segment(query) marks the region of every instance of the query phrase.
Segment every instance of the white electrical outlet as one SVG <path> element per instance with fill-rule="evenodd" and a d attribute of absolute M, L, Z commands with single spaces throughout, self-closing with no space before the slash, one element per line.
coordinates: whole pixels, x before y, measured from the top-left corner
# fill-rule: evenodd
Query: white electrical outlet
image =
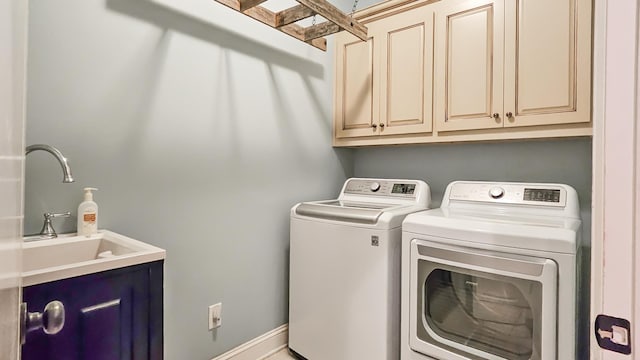
<path fill-rule="evenodd" d="M 209 330 L 220 327 L 221 325 L 221 314 L 222 306 L 221 302 L 216 304 L 208 306 L 208 326 Z"/>

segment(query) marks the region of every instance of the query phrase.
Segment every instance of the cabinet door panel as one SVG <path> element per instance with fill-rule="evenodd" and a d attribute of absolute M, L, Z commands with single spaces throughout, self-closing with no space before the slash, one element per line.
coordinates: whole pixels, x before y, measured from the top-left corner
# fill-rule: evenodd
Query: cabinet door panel
<path fill-rule="evenodd" d="M 150 300 L 150 291 L 149 266 L 162 266 L 145 264 L 41 284 L 23 288 L 23 297 L 30 311 L 41 311 L 49 301 L 60 300 L 65 306 L 65 326 L 58 334 L 48 335 L 41 331 L 34 331 L 27 334 L 26 341 L 22 348 L 22 360 L 51 360 L 55 359 L 76 360 L 117 359 L 124 360 L 133 359 L 162 359 L 162 347 L 151 350 L 149 340 L 152 332 L 161 331 L 150 327 Z M 154 316 L 162 316 L 161 312 Z"/>
<path fill-rule="evenodd" d="M 502 127 L 502 115 L 496 120 L 491 114 L 502 112 L 503 98 L 503 19 L 504 9 L 501 1 L 486 1 L 453 2 L 449 5 L 445 3 L 436 16 L 436 110 L 437 131 L 467 130 Z"/>
<path fill-rule="evenodd" d="M 521 126 L 584 122 L 590 121 L 590 15 L 589 6 L 581 6 L 577 0 L 517 0 L 506 3 L 506 16 L 505 61 L 505 112 L 511 112 L 515 115 L 505 121 L 505 126 Z"/>
<path fill-rule="evenodd" d="M 125 353 L 121 354 L 122 345 L 120 337 L 129 338 L 130 334 L 126 335 L 121 332 L 127 332 L 130 325 L 124 325 L 123 321 L 130 320 L 130 316 L 124 316 L 128 311 L 122 308 L 123 303 L 130 303 L 131 299 L 126 299 L 124 302 L 120 298 L 80 309 L 79 321 L 80 325 L 80 332 L 79 337 L 81 353 L 81 358 L 86 359 L 100 360 L 123 359 L 130 358 L 130 354 Z"/>
<path fill-rule="evenodd" d="M 350 35 L 342 34 L 337 36 L 336 73 L 336 103 L 335 110 L 336 137 L 362 136 L 373 135 L 378 132 L 371 125 L 377 122 L 377 111 L 374 111 L 374 63 L 373 59 L 374 43 L 371 37 L 366 43 Z"/>
<path fill-rule="evenodd" d="M 376 22 L 375 27 L 380 35 L 381 60 L 380 69 L 380 121 L 386 126 L 379 131 L 383 135 L 432 132 L 433 102 L 432 86 L 433 82 L 433 11 L 422 7 Z"/>

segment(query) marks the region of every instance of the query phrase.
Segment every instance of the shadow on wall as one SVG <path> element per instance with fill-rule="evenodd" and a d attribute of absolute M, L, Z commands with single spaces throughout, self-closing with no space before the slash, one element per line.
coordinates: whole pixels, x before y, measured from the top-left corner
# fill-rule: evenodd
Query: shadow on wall
<path fill-rule="evenodd" d="M 107 0 L 106 5 L 108 9 L 124 14 L 129 15 L 156 25 L 161 28 L 174 30 L 181 33 L 186 34 L 207 42 L 216 44 L 224 48 L 233 50 L 255 58 L 261 59 L 266 62 L 288 68 L 301 74 L 321 79 L 324 78 L 324 65 L 266 45 L 226 29 L 166 6 L 147 0 Z"/>
<path fill-rule="evenodd" d="M 122 148 L 134 146 L 142 136 L 146 123 L 151 122 L 149 109 L 153 101 L 157 80 L 163 66 L 169 40 L 173 31 L 179 32 L 203 41 L 220 46 L 220 66 L 217 74 L 216 85 L 219 95 L 213 101 L 218 111 L 227 111 L 228 119 L 225 123 L 229 131 L 226 136 L 235 140 L 231 142 L 234 147 L 235 153 L 239 153 L 238 125 L 238 114 L 234 104 L 239 104 L 237 100 L 233 75 L 239 73 L 243 69 L 232 69 L 233 64 L 229 57 L 230 51 L 237 52 L 258 59 L 266 65 L 267 73 L 271 79 L 272 90 L 268 96 L 273 98 L 280 131 L 284 131 L 283 138 L 287 139 L 283 146 L 291 147 L 294 154 L 300 154 L 299 161 L 306 161 L 300 150 L 305 148 L 303 140 L 295 134 L 296 121 L 287 121 L 296 117 L 291 112 L 286 100 L 282 96 L 282 85 L 278 83 L 278 76 L 273 72 L 282 67 L 298 74 L 311 97 L 315 118 L 319 120 L 329 119 L 330 115 L 312 84 L 312 78 L 325 79 L 325 63 L 317 62 L 269 46 L 166 5 L 160 4 L 151 0 L 106 0 L 106 8 L 144 21 L 163 29 L 162 36 L 153 52 L 147 55 L 148 61 L 135 70 L 137 74 L 147 74 L 145 82 L 140 82 L 138 86 L 148 85 L 136 93 L 143 94 L 136 111 L 136 128 L 126 136 L 129 140 Z M 330 121 L 318 121 L 318 125 L 323 127 L 323 134 L 331 135 Z M 115 98 L 121 102 L 120 98 L 122 91 L 114 91 Z M 129 149 L 127 154 L 136 154 Z M 218 122 L 224 117 L 218 117 Z M 139 55 L 138 59 L 145 58 Z"/>

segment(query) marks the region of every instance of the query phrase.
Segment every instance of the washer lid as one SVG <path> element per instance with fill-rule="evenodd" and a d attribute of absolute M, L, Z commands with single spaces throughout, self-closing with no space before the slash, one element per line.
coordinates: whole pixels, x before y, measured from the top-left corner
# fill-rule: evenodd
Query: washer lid
<path fill-rule="evenodd" d="M 444 239 L 449 239 L 468 242 L 470 247 L 476 244 L 493 247 L 497 246 L 518 249 L 525 249 L 551 252 L 575 254 L 577 250 L 581 221 L 573 218 L 512 215 L 496 213 L 490 211 L 483 213 L 453 210 L 440 208 L 421 212 L 408 215 L 402 223 L 403 232 L 409 232 L 421 236 L 440 238 L 431 240 L 440 241 Z"/>
<path fill-rule="evenodd" d="M 295 207 L 295 213 L 299 215 L 317 218 L 367 224 L 375 224 L 384 211 L 410 206 L 405 204 L 382 204 L 367 202 L 356 202 L 337 200 L 326 200 L 328 201 L 308 202 L 302 203 Z"/>

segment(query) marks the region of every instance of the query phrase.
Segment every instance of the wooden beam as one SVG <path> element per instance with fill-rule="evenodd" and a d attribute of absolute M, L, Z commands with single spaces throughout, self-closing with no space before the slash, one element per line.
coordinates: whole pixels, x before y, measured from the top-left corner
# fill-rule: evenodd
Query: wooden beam
<path fill-rule="evenodd" d="M 228 7 L 276 29 L 286 34 L 326 52 L 326 40 L 323 36 L 338 32 L 344 29 L 349 31 L 363 40 L 367 40 L 367 29 L 362 25 L 348 16 L 342 13 L 336 8 L 324 0 L 296 0 L 302 4 L 276 13 L 257 5 L 267 0 L 214 0 Z M 307 28 L 303 28 L 293 22 L 313 15 L 316 13 L 325 17 L 328 21 Z M 307 3 L 312 4 L 309 8 Z M 340 25 L 344 23 L 346 27 Z M 245 10 L 241 10 L 244 6 Z"/>
<path fill-rule="evenodd" d="M 304 41 L 305 39 L 304 32 L 304 28 L 301 27 L 295 24 L 290 24 L 283 27 L 277 29 L 281 31 L 300 40 Z"/>
<path fill-rule="evenodd" d="M 239 0 L 240 4 L 240 11 L 243 12 L 260 4 L 268 0 Z"/>
<path fill-rule="evenodd" d="M 290 24 L 305 18 L 315 15 L 315 12 L 303 5 L 299 5 L 286 9 L 276 13 L 276 26 L 278 27 Z"/>
<path fill-rule="evenodd" d="M 324 38 L 317 38 L 319 39 L 315 39 L 308 41 L 304 41 L 307 43 L 315 47 L 324 51 L 326 51 L 327 44 L 327 40 Z"/>
<path fill-rule="evenodd" d="M 307 41 L 305 38 L 305 29 L 295 24 L 291 24 L 277 28 L 275 25 L 276 21 L 276 13 L 273 12 L 261 6 L 257 6 L 250 8 L 243 12 L 240 11 L 241 4 L 239 0 L 214 0 L 228 7 L 244 14 L 254 19 L 272 27 L 284 33 L 309 44 L 323 51 L 326 51 L 326 39 L 320 38 L 314 39 Z"/>
<path fill-rule="evenodd" d="M 339 9 L 324 0 L 296 0 L 296 1 L 332 22 L 364 41 L 368 40 L 367 32 L 367 28 L 354 19 L 340 11 Z"/>
<path fill-rule="evenodd" d="M 329 21 L 328 21 L 305 28 L 305 40 L 307 41 L 322 37 L 339 32 L 341 29 L 339 26 Z"/>
<path fill-rule="evenodd" d="M 218 2 L 228 7 L 237 11 L 240 11 L 240 4 L 238 0 L 215 0 Z"/>
<path fill-rule="evenodd" d="M 323 38 L 305 39 L 305 29 L 298 25 L 294 24 L 289 24 L 277 29 L 291 36 L 307 43 L 321 50 L 326 51 L 326 39 Z"/>
<path fill-rule="evenodd" d="M 276 14 L 265 8 L 260 6 L 257 6 L 252 8 L 248 9 L 242 13 L 251 17 L 269 26 L 274 27 L 275 25 L 275 15 Z"/>

